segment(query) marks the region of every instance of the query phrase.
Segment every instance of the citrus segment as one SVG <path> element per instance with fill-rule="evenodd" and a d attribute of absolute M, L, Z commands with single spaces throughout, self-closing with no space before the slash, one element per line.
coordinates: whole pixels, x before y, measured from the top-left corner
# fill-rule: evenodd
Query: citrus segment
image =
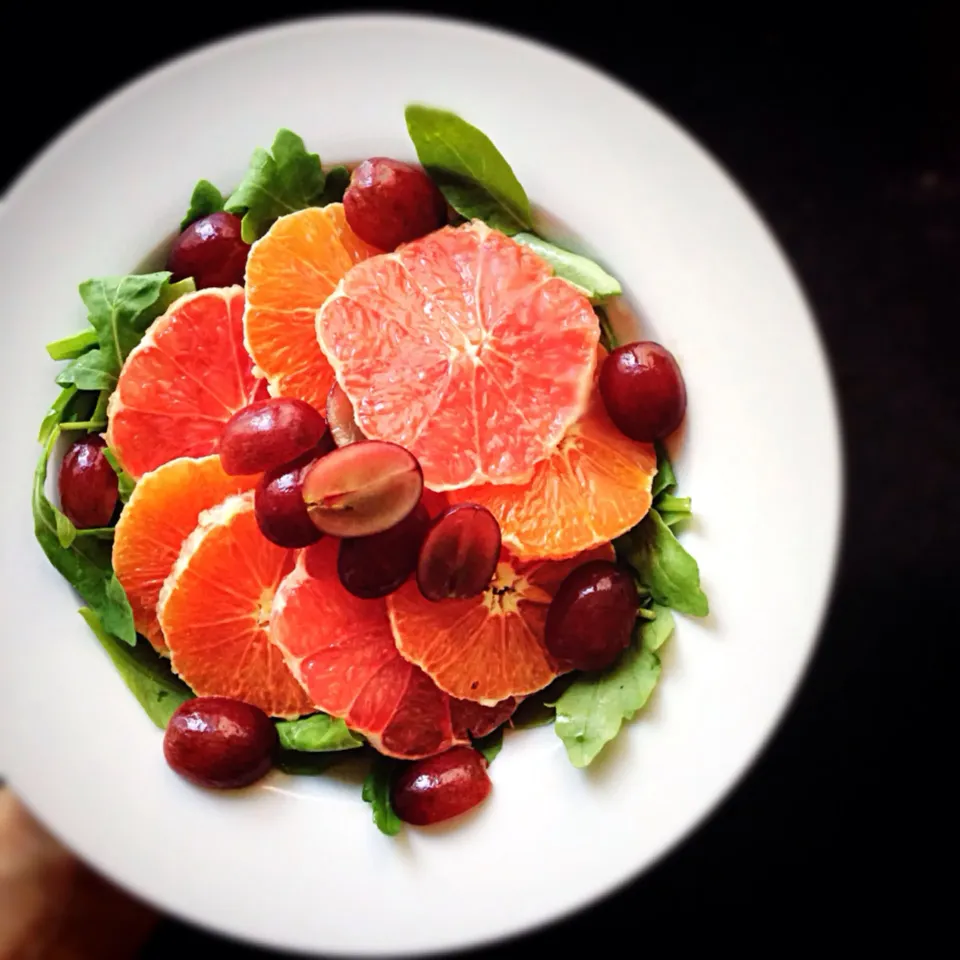
<path fill-rule="evenodd" d="M 199 696 L 224 696 L 242 700 L 274 716 L 294 717 L 312 711 L 308 698 L 285 664 L 281 651 L 269 641 L 268 625 L 276 587 L 293 566 L 296 552 L 275 546 L 260 533 L 254 516 L 253 493 L 249 492 L 229 498 L 200 516 L 199 524 L 184 543 L 179 556 L 159 595 L 158 619 L 171 654 L 172 667 Z"/>
<path fill-rule="evenodd" d="M 271 622 L 271 641 L 283 650 L 293 673 L 299 678 L 316 708 L 343 719 L 350 728 L 364 735 L 379 752 L 409 760 L 432 755 L 459 743 L 468 743 L 470 735 L 483 736 L 508 718 L 517 704 L 512 700 L 490 708 L 459 704 L 442 692 L 423 672 L 400 656 L 395 646 L 384 600 L 362 600 L 345 591 L 337 576 L 337 542 L 327 538 L 303 551 L 293 572 L 283 581 L 275 597 Z"/>
<path fill-rule="evenodd" d="M 587 299 L 526 248 L 476 220 L 459 228 L 444 228 L 388 254 L 365 261 L 350 271 L 317 314 L 317 337 L 355 411 L 356 420 L 366 437 L 396 441 L 419 458 L 427 484 L 438 491 L 485 482 L 504 483 L 528 480 L 534 465 L 548 455 L 585 407 L 595 368 L 599 325 Z"/>
<path fill-rule="evenodd" d="M 424 598 L 414 582 L 408 582 L 386 600 L 396 646 L 403 657 L 423 670 L 442 689 L 454 697 L 488 704 L 536 692 L 552 681 L 562 670 L 544 646 L 544 629 L 548 606 L 564 577 L 576 567 L 593 559 L 613 559 L 613 548 L 608 544 L 563 561 L 519 561 L 504 550 L 490 585 L 483 594 L 468 599 L 433 602 Z"/>
<path fill-rule="evenodd" d="M 322 208 L 308 208 L 278 219 L 264 236 L 252 246 L 247 262 L 246 275 L 247 304 L 244 319 L 246 345 L 258 368 L 269 381 L 271 394 L 302 399 L 323 411 L 334 376 L 316 341 L 315 320 L 317 311 L 346 272 L 356 263 L 380 252 L 362 241 L 351 231 L 344 217 L 342 204 L 336 203 Z"/>
<path fill-rule="evenodd" d="M 656 455 L 653 445 L 631 440 L 615 427 L 606 412 L 598 391 L 583 416 L 569 429 L 552 455 L 535 467 L 532 479 L 524 485 L 483 485 L 449 492 L 451 502 L 468 501 L 483 505 L 498 519 L 504 544 L 518 557 L 567 557 L 618 537 L 638 523 L 648 512 L 651 502 L 651 484 L 656 471 Z"/>
<path fill-rule="evenodd" d="M 259 384 L 243 344 L 242 319 L 244 300 L 241 287 L 207 289 L 181 297 L 156 321 L 126 359 L 108 407 L 107 442 L 125 470 L 135 479 L 177 457 L 201 457 L 215 452 L 224 423 L 257 395 Z"/>
<path fill-rule="evenodd" d="M 158 651 L 165 652 L 167 648 L 155 613 L 161 588 L 177 560 L 184 541 L 196 527 L 201 513 L 217 505 L 229 496 L 253 488 L 258 477 L 228 476 L 222 469 L 218 455 L 212 455 L 201 459 L 181 458 L 168 462 L 142 477 L 136 486 L 116 525 L 112 556 L 114 571 L 130 602 L 137 631 L 145 636 Z"/>

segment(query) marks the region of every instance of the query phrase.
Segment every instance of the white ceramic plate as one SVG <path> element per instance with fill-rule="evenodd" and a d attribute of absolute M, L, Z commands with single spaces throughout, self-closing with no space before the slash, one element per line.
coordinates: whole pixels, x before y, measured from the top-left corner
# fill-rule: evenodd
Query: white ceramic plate
<path fill-rule="evenodd" d="M 348 953 L 444 951 L 514 934 L 583 906 L 635 876 L 685 836 L 735 784 L 775 728 L 808 662 L 831 584 L 840 517 L 841 477 L 837 419 L 824 357 L 800 291 L 775 243 L 736 187 L 690 138 L 638 96 L 585 65 L 529 42 L 486 29 L 426 19 L 374 17 L 297 22 L 211 46 L 152 73 L 93 110 L 43 153 L 9 192 L 0 224 L 0 302 L 4 336 L 3 627 L 0 669 L 1 769 L 38 815 L 81 855 L 125 887 L 177 915 L 240 937 L 298 950 Z M 376 833 L 356 783 L 341 779 L 296 780 L 277 774 L 240 796 L 205 793 L 189 786 L 166 769 L 159 732 L 151 725 L 75 612 L 79 602 L 34 544 L 28 496 L 39 422 L 56 389 L 44 342 L 80 329 L 84 319 L 76 284 L 89 276 L 126 272 L 172 231 L 199 176 L 229 187 L 240 179 L 253 146 L 268 145 L 281 124 L 300 132 L 327 162 L 383 154 L 413 160 L 402 110 L 413 99 L 453 109 L 488 133 L 511 162 L 531 198 L 562 221 L 621 280 L 649 335 L 676 353 L 689 386 L 689 419 L 677 470 L 699 518 L 684 540 L 699 561 L 713 612 L 703 623 L 684 619 L 665 652 L 663 679 L 650 707 L 587 773 L 573 769 L 551 728 L 511 734 L 493 769 L 492 799 L 461 823 L 391 840 Z"/>

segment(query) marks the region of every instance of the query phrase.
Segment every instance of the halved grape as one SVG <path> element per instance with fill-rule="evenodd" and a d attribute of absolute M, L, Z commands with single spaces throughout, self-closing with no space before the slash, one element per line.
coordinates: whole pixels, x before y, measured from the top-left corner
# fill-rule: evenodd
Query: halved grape
<path fill-rule="evenodd" d="M 323 535 L 310 518 L 303 498 L 302 483 L 304 470 L 319 457 L 325 456 L 332 448 L 332 442 L 327 432 L 319 444 L 293 461 L 265 473 L 256 487 L 254 496 L 255 516 L 259 529 L 267 539 L 280 546 L 293 549 L 305 547 L 319 540 Z"/>
<path fill-rule="evenodd" d="M 441 754 L 414 762 L 404 769 L 393 784 L 391 797 L 393 808 L 401 820 L 416 825 L 428 825 L 444 821 L 462 814 L 481 803 L 489 795 L 492 786 L 483 756 L 470 747 L 457 746 Z"/>
<path fill-rule="evenodd" d="M 300 399 L 279 397 L 252 403 L 237 412 L 226 422 L 220 435 L 219 452 L 222 467 L 228 475 L 243 475 L 258 473 L 287 463 L 316 446 L 326 430 L 325 418 L 311 405 Z"/>
<path fill-rule="evenodd" d="M 650 341 L 641 341 L 623 345 L 610 353 L 604 361 L 599 378 L 599 388 L 608 414 L 620 431 L 634 440 L 650 442 L 666 437 L 676 429 L 683 419 L 686 408 L 686 388 L 681 371 L 673 355 L 661 345 Z"/>
<path fill-rule="evenodd" d="M 430 516 L 421 502 L 411 513 L 397 524 L 382 532 L 366 536 L 341 539 L 338 556 L 338 574 L 343 587 L 356 596 L 365 599 L 384 597 L 400 587 L 414 571 L 422 541 L 430 525 Z"/>
<path fill-rule="evenodd" d="M 388 158 L 376 157 L 363 161 L 353 172 L 343 200 L 346 219 L 351 229 L 366 242 L 385 251 L 392 250 L 400 244 L 421 237 L 446 223 L 446 202 L 437 187 L 421 168 Z"/>
<path fill-rule="evenodd" d="M 244 283 L 246 259 L 251 247 L 241 239 L 241 218 L 229 213 L 217 212 L 201 218 L 187 226 L 174 242 L 168 258 L 168 269 L 173 273 L 172 280 L 177 281 L 190 277 L 194 279 L 197 289 L 229 286 Z"/>
<path fill-rule="evenodd" d="M 58 476 L 58 485 L 61 510 L 76 527 L 81 529 L 108 526 L 116 507 L 118 496 L 118 477 L 103 453 L 105 442 L 102 437 L 91 434 L 76 440 L 67 451 L 61 463 Z"/>
<path fill-rule="evenodd" d="M 483 593 L 495 572 L 501 549 L 501 532 L 497 520 L 487 508 L 477 504 L 465 502 L 450 506 L 435 520 L 422 545 L 417 566 L 417 583 L 422 594 L 427 600 L 437 601 L 453 598 L 464 598 Z"/>
<path fill-rule="evenodd" d="M 406 517 L 418 504 L 423 488 L 422 471 L 416 458 L 401 446 L 386 441 L 367 441 L 336 449 L 307 468 L 303 477 L 303 497 L 311 520 L 322 532 L 341 537 L 368 536 L 388 529 Z"/>
<path fill-rule="evenodd" d="M 173 714 L 165 731 L 163 747 L 167 763 L 176 773 L 201 786 L 222 789 L 243 787 L 255 782 L 270 770 L 278 742 L 275 726 L 263 711 L 242 701 L 225 697 L 211 696 L 193 698 L 182 703 Z"/>
<path fill-rule="evenodd" d="M 349 398 L 339 385 L 335 381 L 328 395 L 326 403 L 326 415 L 328 427 L 337 446 L 341 447 L 366 439 L 355 419 L 353 406 Z"/>
<path fill-rule="evenodd" d="M 549 651 L 559 662 L 578 670 L 599 670 L 609 666 L 629 643 L 637 616 L 638 598 L 634 579 L 626 570 L 609 561 L 595 560 L 576 568 L 563 581 L 555 594 L 548 610 L 545 627 L 545 643 Z"/>

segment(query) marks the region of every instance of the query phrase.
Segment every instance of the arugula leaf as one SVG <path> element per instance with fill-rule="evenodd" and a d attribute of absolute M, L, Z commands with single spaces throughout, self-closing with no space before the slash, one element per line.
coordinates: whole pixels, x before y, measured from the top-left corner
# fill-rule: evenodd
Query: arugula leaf
<path fill-rule="evenodd" d="M 45 445 L 51 434 L 64 419 L 67 415 L 68 409 L 79 389 L 74 385 L 68 385 L 63 388 L 43 419 L 38 434 L 38 441 Z"/>
<path fill-rule="evenodd" d="M 321 194 L 316 202 L 318 206 L 324 206 L 330 203 L 341 202 L 350 181 L 350 172 L 345 166 L 339 165 L 330 169 L 326 174 L 325 185 Z"/>
<path fill-rule="evenodd" d="M 641 644 L 644 649 L 655 652 L 668 640 L 675 630 L 675 621 L 670 609 L 655 603 L 651 608 L 654 618 L 639 625 L 639 635 Z"/>
<path fill-rule="evenodd" d="M 405 110 L 406 125 L 420 162 L 438 186 L 450 205 L 466 218 L 478 218 L 509 236 L 531 228 L 532 217 L 529 199 L 508 163 L 487 136 L 452 112 L 411 103 Z"/>
<path fill-rule="evenodd" d="M 287 128 L 277 131 L 270 153 L 262 148 L 255 149 L 244 179 L 226 201 L 225 208 L 229 213 L 243 214 L 241 233 L 243 241 L 251 243 L 260 237 L 278 217 L 315 205 L 319 202 L 325 186 L 325 177 L 318 154 L 307 153 L 302 139 Z"/>
<path fill-rule="evenodd" d="M 185 701 L 194 697 L 193 692 L 173 674 L 167 662 L 142 641 L 132 647 L 124 646 L 108 633 L 95 613 L 86 606 L 79 611 L 113 662 L 121 677 L 156 726 L 163 729 L 178 706 Z"/>
<path fill-rule="evenodd" d="M 656 602 L 682 612 L 696 616 L 706 616 L 709 611 L 708 601 L 700 586 L 699 569 L 696 561 L 683 547 L 655 509 L 651 509 L 642 522 L 614 543 L 617 551 L 636 572 L 641 583 L 645 585 Z"/>
<path fill-rule="evenodd" d="M 488 765 L 492 762 L 502 749 L 504 732 L 503 727 L 500 727 L 484 737 L 473 742 L 474 748 L 483 755 Z"/>
<path fill-rule="evenodd" d="M 219 189 L 208 180 L 202 179 L 196 183 L 192 193 L 188 210 L 180 225 L 181 232 L 193 222 L 212 213 L 222 211 L 224 207 L 224 198 Z"/>
<path fill-rule="evenodd" d="M 584 768 L 597 756 L 604 746 L 616 737 L 624 721 L 630 720 L 647 702 L 659 678 L 661 667 L 657 654 L 642 645 L 636 636 L 632 643 L 611 668 L 599 674 L 584 674 L 573 683 L 557 702 L 556 733 L 563 742 L 570 760 L 575 767 Z"/>
<path fill-rule="evenodd" d="M 575 674 L 569 673 L 556 678 L 545 688 L 525 698 L 515 711 L 509 721 L 511 727 L 518 729 L 537 727 L 553 723 L 555 719 L 555 706 L 559 698 L 575 679 Z"/>
<path fill-rule="evenodd" d="M 346 750 L 363 746 L 364 742 L 349 730 L 342 719 L 334 718 L 323 713 L 319 713 L 296 720 L 275 722 L 281 748 L 291 751 L 312 752 L 325 752 Z"/>
<path fill-rule="evenodd" d="M 81 390 L 99 391 L 104 389 L 111 390 L 116 386 L 119 371 L 114 371 L 112 361 L 99 349 L 93 349 L 68 364 L 56 377 L 56 383 L 61 386 L 73 385 Z"/>
<path fill-rule="evenodd" d="M 600 344 L 610 353 L 619 346 L 619 342 L 614 332 L 608 316 L 606 312 L 602 307 L 595 305 L 593 310 L 597 316 L 600 329 Z"/>
<path fill-rule="evenodd" d="M 677 479 L 668 455 L 661 442 L 657 441 L 655 445 L 657 460 L 657 473 L 653 479 L 651 494 L 655 501 L 663 493 L 675 488 L 677 484 Z"/>
<path fill-rule="evenodd" d="M 136 481 L 121 467 L 118 460 L 112 450 L 108 447 L 104 447 L 103 452 L 106 459 L 118 477 L 118 493 L 122 502 L 126 504 L 129 500 L 136 485 Z"/>
<path fill-rule="evenodd" d="M 76 527 L 70 519 L 57 508 L 53 506 L 57 538 L 60 545 L 63 549 L 68 549 L 76 539 L 78 531 Z"/>
<path fill-rule="evenodd" d="M 89 607 L 96 613 L 107 630 L 132 647 L 137 642 L 130 603 L 111 569 L 111 552 L 109 546 L 95 537 L 76 537 L 67 547 L 60 544 L 64 526 L 57 519 L 58 511 L 50 502 L 44 492 L 49 457 L 60 430 L 54 428 L 48 438 L 35 470 L 32 497 L 35 536 L 50 562 L 77 591 Z"/>
<path fill-rule="evenodd" d="M 394 761 L 378 755 L 374 760 L 371 770 L 364 782 L 362 790 L 362 800 L 372 805 L 374 823 L 381 832 L 389 836 L 395 836 L 401 828 L 401 821 L 393 809 L 390 797 L 390 792 L 396 765 Z"/>
<path fill-rule="evenodd" d="M 275 762 L 275 767 L 288 775 L 297 776 L 321 776 L 331 767 L 342 760 L 344 752 L 331 752 L 315 753 L 280 749 Z"/>
<path fill-rule="evenodd" d="M 74 359 L 96 346 L 98 342 L 96 331 L 88 329 L 48 343 L 46 349 L 51 359 L 57 361 Z"/>
<path fill-rule="evenodd" d="M 592 260 L 565 250 L 531 233 L 520 232 L 514 235 L 513 239 L 527 247 L 546 261 L 553 269 L 556 275 L 568 281 L 578 288 L 593 301 L 600 301 L 621 294 L 622 290 L 618 281 Z"/>
<path fill-rule="evenodd" d="M 161 289 L 160 295 L 155 303 L 144 311 L 136 321 L 136 327 L 140 330 L 142 335 L 158 317 L 165 313 L 170 306 L 186 294 L 196 292 L 196 286 L 193 277 L 189 277 L 173 283 L 168 281 Z"/>
<path fill-rule="evenodd" d="M 690 518 L 692 514 L 691 498 L 687 497 L 678 497 L 664 492 L 657 498 L 656 509 L 667 526 L 672 527 L 678 523 Z"/>

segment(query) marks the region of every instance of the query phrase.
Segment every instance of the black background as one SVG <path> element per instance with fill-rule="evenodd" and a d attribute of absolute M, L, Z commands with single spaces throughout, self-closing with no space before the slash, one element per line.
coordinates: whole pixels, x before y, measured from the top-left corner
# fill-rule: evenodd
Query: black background
<path fill-rule="evenodd" d="M 960 535 L 957 494 L 960 406 L 957 367 L 960 315 L 960 79 L 956 17 L 946 5 L 914 4 L 883 17 L 875 4 L 842 20 L 843 6 L 787 5 L 749 15 L 727 6 L 706 16 L 681 3 L 666 11 L 638 6 L 626 21 L 598 3 L 561 16 L 558 4 L 528 5 L 432 5 L 432 9 L 502 24 L 578 54 L 634 86 L 688 128 L 744 186 L 785 247 L 811 300 L 832 362 L 844 421 L 847 480 L 845 539 L 835 593 L 813 667 L 790 714 L 760 762 L 721 809 L 669 858 L 621 893 L 577 918 L 481 955 L 612 951 L 617 940 L 633 954 L 663 940 L 669 950 L 705 936 L 713 947 L 739 944 L 776 921 L 776 944 L 805 932 L 827 931 L 861 946 L 909 924 L 915 945 L 939 926 L 942 885 L 931 879 L 947 860 L 943 832 L 948 807 L 943 782 L 957 751 L 948 744 L 951 717 L 946 650 L 958 633 L 951 617 Z M 236 30 L 288 16 L 359 7 L 273 3 L 257 17 L 198 3 L 183 12 L 168 4 L 135 17 L 19 11 L 37 20 L 20 35 L 32 53 L 0 64 L 6 135 L 0 159 L 0 183 L 6 184 L 49 138 L 114 87 L 175 54 Z M 269 956 L 169 922 L 161 927 L 144 954 L 148 959 L 219 949 L 238 959 Z"/>

